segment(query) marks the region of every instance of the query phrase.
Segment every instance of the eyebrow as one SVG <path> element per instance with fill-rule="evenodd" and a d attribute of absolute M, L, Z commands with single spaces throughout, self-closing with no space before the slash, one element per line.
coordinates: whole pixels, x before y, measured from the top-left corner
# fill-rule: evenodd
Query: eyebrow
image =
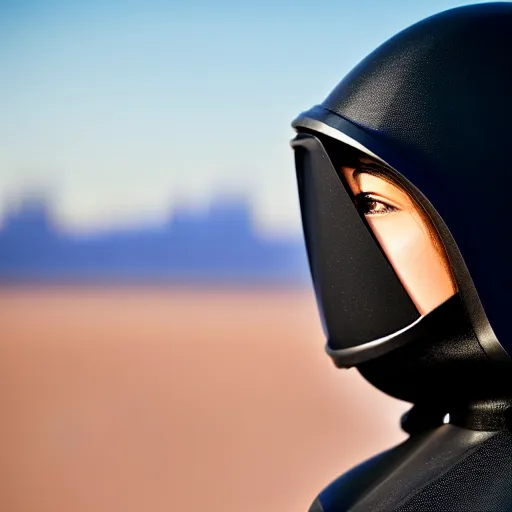
<path fill-rule="evenodd" d="M 390 171 L 385 167 L 377 163 L 369 162 L 360 162 L 356 167 L 352 174 L 352 178 L 355 179 L 362 174 L 368 174 L 377 177 L 381 178 L 391 183 L 396 184 L 398 183 L 396 179 Z"/>

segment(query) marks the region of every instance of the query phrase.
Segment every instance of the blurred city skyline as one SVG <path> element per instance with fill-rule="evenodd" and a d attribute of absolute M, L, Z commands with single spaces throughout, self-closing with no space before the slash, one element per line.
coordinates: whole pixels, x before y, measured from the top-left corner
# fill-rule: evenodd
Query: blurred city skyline
<path fill-rule="evenodd" d="M 0 282 L 61 283 L 115 283 L 210 285 L 277 285 L 310 286 L 310 279 L 304 244 L 301 237 L 266 237 L 256 231 L 248 204 L 241 198 L 214 202 L 202 212 L 178 209 L 164 222 L 143 224 L 136 227 L 130 226 L 102 232 L 78 233 L 63 231 L 55 222 L 49 201 L 42 196 L 26 197 L 5 213 L 4 226 L 0 226 Z"/>
<path fill-rule="evenodd" d="M 243 196 L 254 213 L 258 231 L 300 234 L 300 220 L 293 168 L 293 156 L 287 142 L 293 135 L 289 122 L 301 111 L 321 101 L 334 85 L 374 48 L 400 30 L 429 15 L 468 2 L 435 0 L 425 3 L 396 0 L 384 3 L 375 1 L 277 2 L 238 3 L 226 0 L 216 2 L 110 1 L 67 2 L 29 0 L 22 2 L 6 1 L 0 3 L 0 112 L 0 220 L 11 199 L 34 187 L 44 188 L 53 197 L 57 221 L 72 230 L 98 230 L 167 219 L 169 209 L 188 207 L 201 210 L 217 196 Z"/>

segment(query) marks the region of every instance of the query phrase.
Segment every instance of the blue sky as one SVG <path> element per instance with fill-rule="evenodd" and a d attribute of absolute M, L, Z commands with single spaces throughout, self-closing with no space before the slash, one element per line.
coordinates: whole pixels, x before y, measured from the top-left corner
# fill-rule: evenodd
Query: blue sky
<path fill-rule="evenodd" d="M 421 1 L 280 1 L 237 2 L 228 0 L 175 2 L 171 1 L 10 1 L 0 0 L 0 217 L 8 202 L 34 187 L 50 193 L 59 222 L 69 229 L 89 229 L 165 219 L 178 204 L 203 209 L 214 196 L 244 195 L 251 204 L 259 227 L 267 232 L 298 232 L 300 228 L 292 153 L 287 143 L 293 134 L 289 123 L 299 112 L 317 104 L 356 63 L 393 34 L 430 14 L 468 3 L 442 0 Z"/>

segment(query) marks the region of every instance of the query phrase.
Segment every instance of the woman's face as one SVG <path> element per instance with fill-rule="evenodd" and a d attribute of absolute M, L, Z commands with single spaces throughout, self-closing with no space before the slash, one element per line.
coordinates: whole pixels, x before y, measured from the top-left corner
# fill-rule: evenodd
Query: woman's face
<path fill-rule="evenodd" d="M 362 157 L 357 167 L 342 167 L 341 172 L 354 195 L 357 208 L 365 218 L 402 283 L 419 311 L 421 315 L 428 313 L 456 293 L 457 288 L 451 272 L 447 257 L 441 241 L 429 218 L 410 195 L 386 176 L 386 170 L 370 158 Z"/>

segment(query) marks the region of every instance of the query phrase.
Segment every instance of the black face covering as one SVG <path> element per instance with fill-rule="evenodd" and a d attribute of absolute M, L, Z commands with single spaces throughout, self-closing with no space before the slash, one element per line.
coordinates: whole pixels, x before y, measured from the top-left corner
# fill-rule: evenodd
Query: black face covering
<path fill-rule="evenodd" d="M 312 135 L 300 134 L 291 142 L 295 152 L 296 165 L 304 232 L 314 286 L 324 329 L 328 338 L 328 347 L 333 350 L 353 349 L 343 353 L 354 356 L 360 353 L 359 347 L 372 342 L 375 348 L 388 336 L 407 329 L 417 321 L 420 316 L 415 306 L 360 215 L 320 140 Z"/>
<path fill-rule="evenodd" d="M 459 290 L 458 298 L 484 352 L 490 360 L 509 362 L 512 348 L 509 320 L 511 310 L 509 295 L 512 284 L 510 200 L 508 196 L 512 186 L 512 161 L 510 157 L 512 110 L 512 3 L 498 3 L 464 7 L 439 14 L 410 27 L 385 43 L 359 64 L 333 91 L 322 104 L 300 115 L 292 124 L 300 135 L 292 142 L 295 152 L 304 229 L 315 289 L 328 338 L 328 349 L 341 367 L 357 364 L 418 338 L 418 330 L 431 314 L 421 318 L 353 203 L 320 140 L 327 138 L 340 141 L 379 159 L 401 176 L 407 189 L 430 216 L 444 244 Z"/>

